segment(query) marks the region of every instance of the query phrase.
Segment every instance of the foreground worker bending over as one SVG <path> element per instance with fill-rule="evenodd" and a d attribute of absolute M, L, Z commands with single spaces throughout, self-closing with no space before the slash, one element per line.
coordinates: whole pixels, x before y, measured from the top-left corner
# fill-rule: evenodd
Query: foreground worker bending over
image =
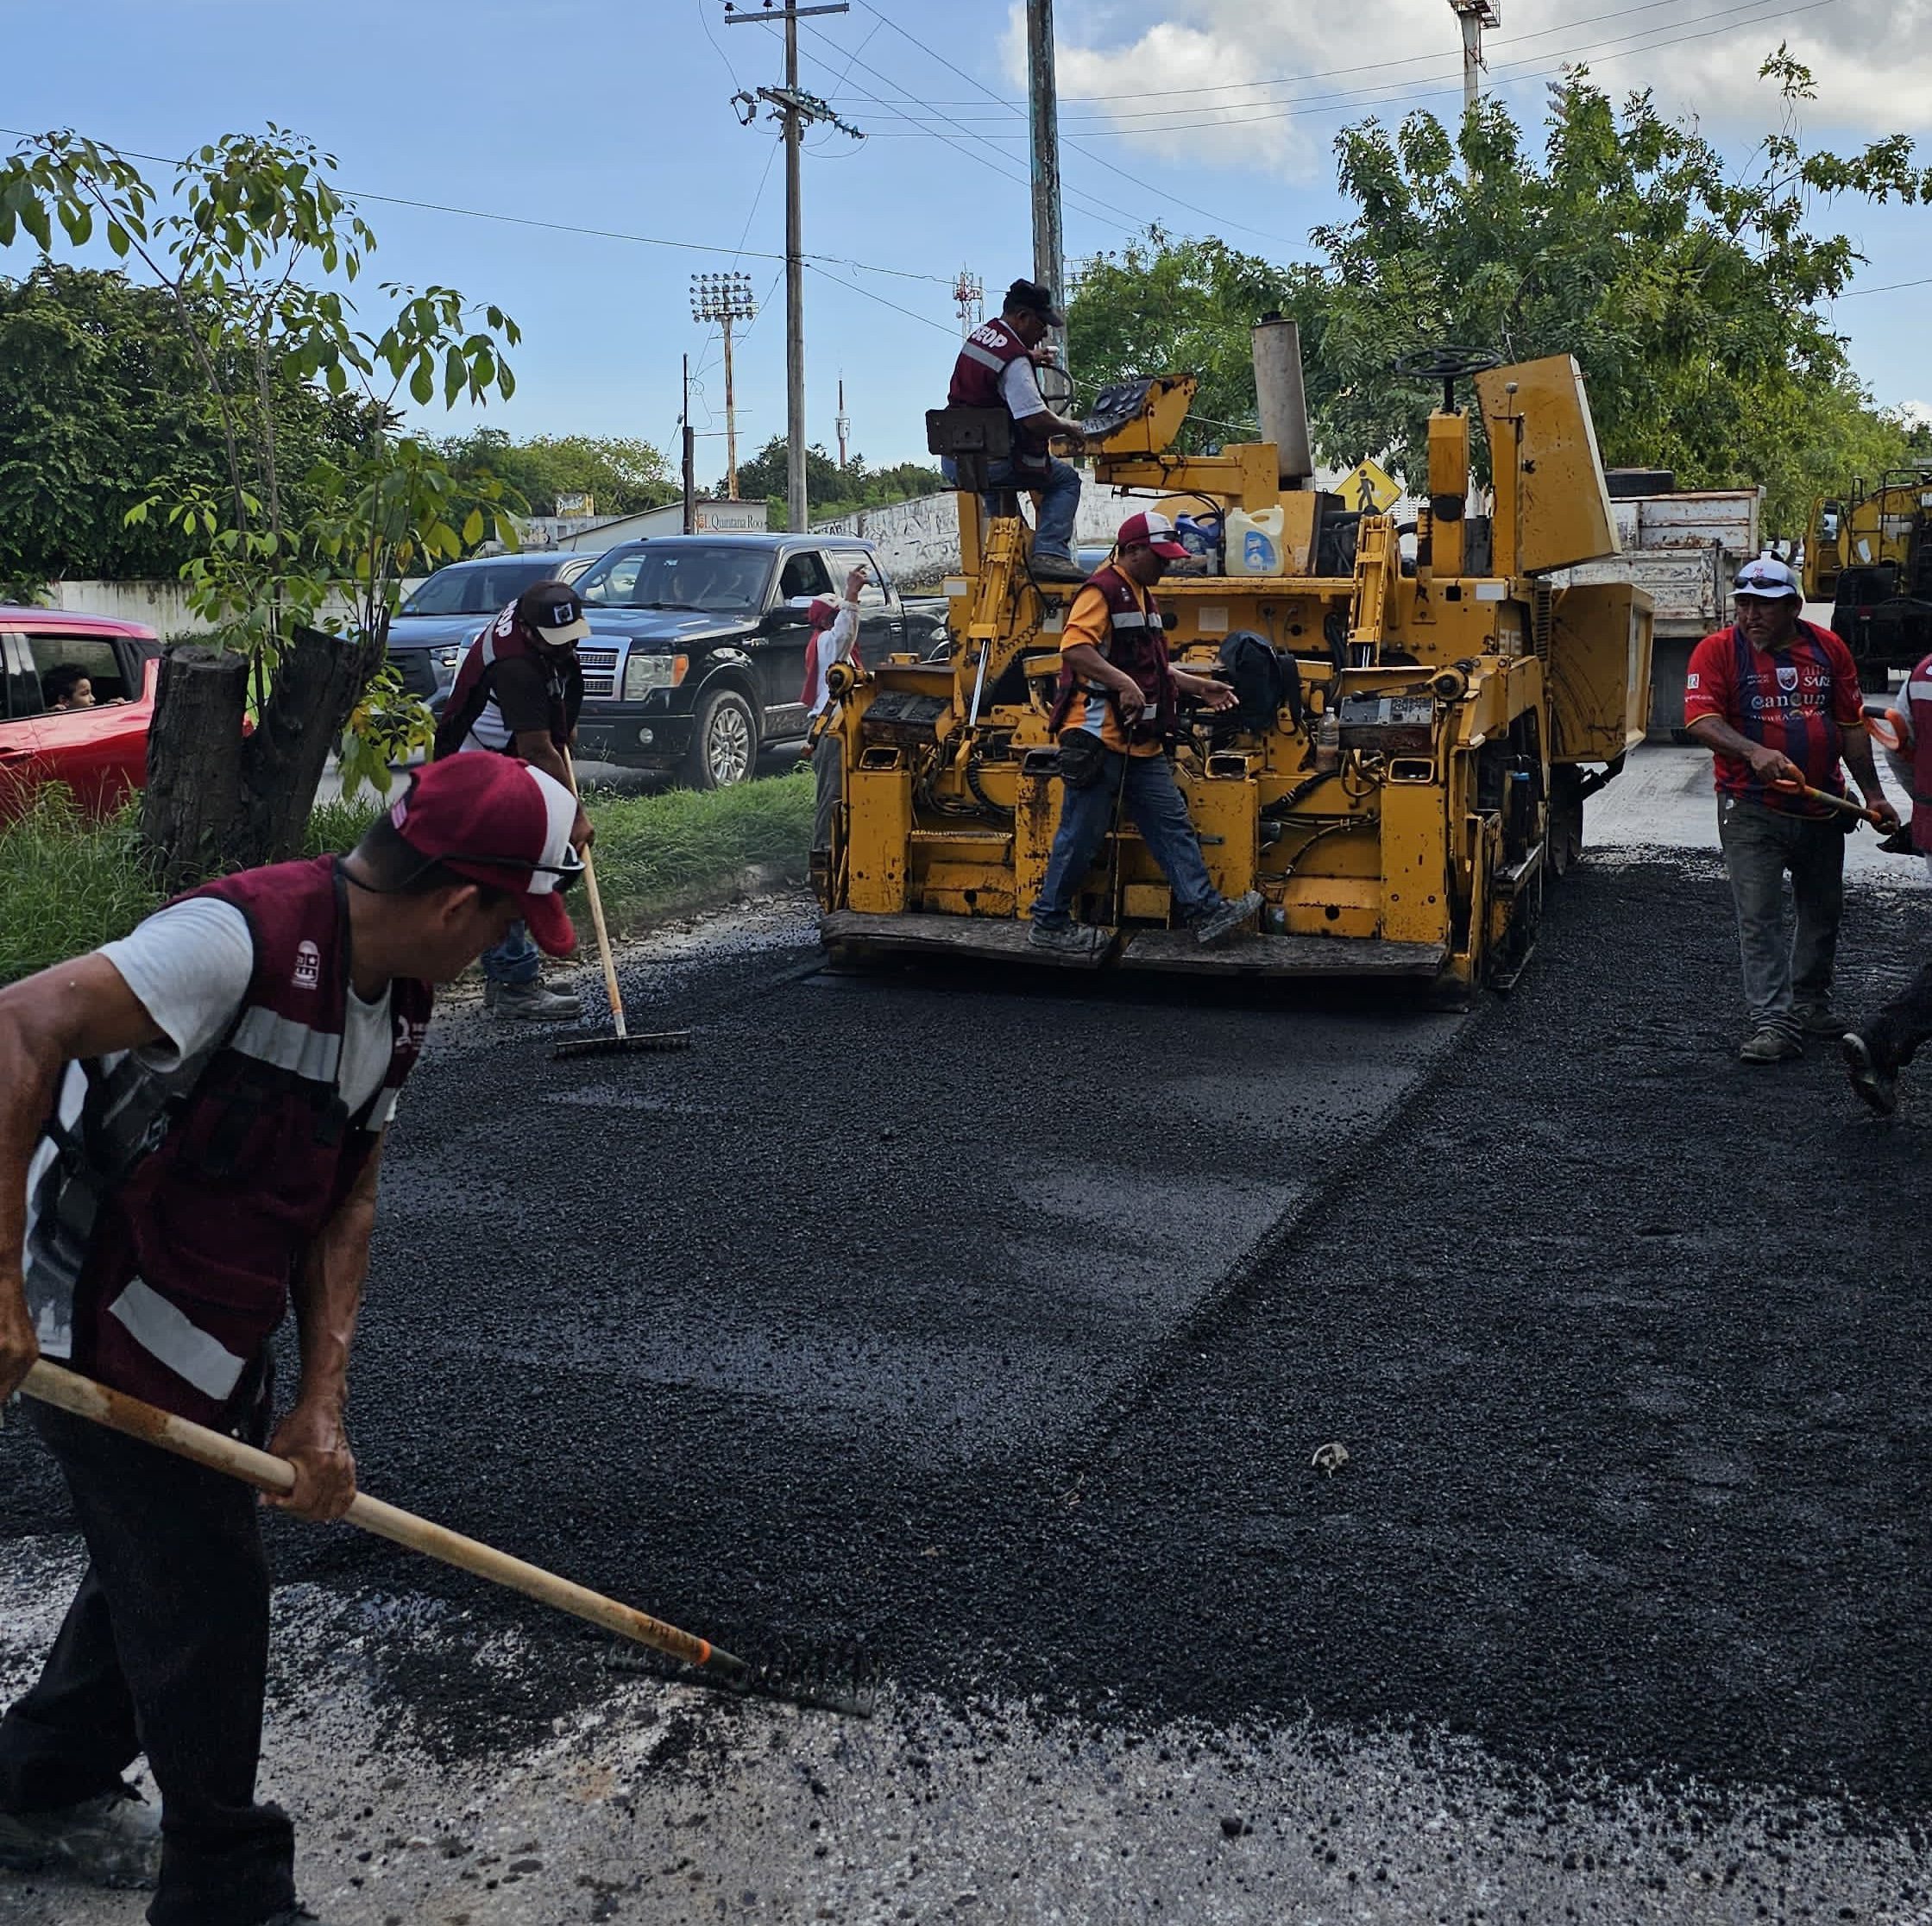
<path fill-rule="evenodd" d="M 1844 1036 L 1842 1046 L 1854 1092 L 1879 1114 L 1891 1116 L 1897 1107 L 1897 1075 L 1932 1034 L 1932 961 L 1926 962 L 1899 994 L 1883 1006 L 1873 1018 Z M 1913 809 L 1909 834 L 1910 848 L 1919 853 L 1932 881 L 1932 655 L 1928 655 L 1910 672 L 1896 716 L 1899 723 L 1899 748 L 1911 758 Z"/>
<path fill-rule="evenodd" d="M 1119 526 L 1113 560 L 1090 578 L 1073 600 L 1062 634 L 1060 677 L 1048 724 L 1059 738 L 1063 802 L 1044 884 L 1032 908 L 1029 946 L 1069 956 L 1090 954 L 1107 941 L 1105 933 L 1073 922 L 1069 911 L 1080 885 L 1118 815 L 1130 818 L 1168 881 L 1176 908 L 1205 946 L 1234 935 L 1262 907 L 1258 891 L 1230 902 L 1214 888 L 1168 760 L 1181 696 L 1218 712 L 1236 706 L 1236 692 L 1220 681 L 1179 670 L 1170 662 L 1161 613 L 1152 592 L 1169 562 L 1186 555 L 1167 517 L 1149 512 L 1130 517 Z"/>
<path fill-rule="evenodd" d="M 105 948 L 0 991 L 0 1400 L 12 1394 L 41 1355 L 197 1423 L 260 1444 L 273 1415 L 269 1340 L 293 1295 L 302 1364 L 294 1397 L 267 1445 L 296 1470 L 284 1507 L 310 1520 L 341 1517 L 355 1496 L 356 1470 L 344 1427 L 349 1351 L 368 1262 L 383 1133 L 426 1035 L 433 985 L 457 976 L 520 917 L 551 954 L 575 946 L 559 889 L 580 872 L 569 790 L 518 760 L 472 754 L 429 767 L 350 854 L 245 871 L 194 891 Z M 295 1904 L 290 1820 L 255 1798 L 267 1651 L 269 1586 L 252 1488 L 60 1411 L 32 1404 L 33 1419 L 66 1478 L 90 1562 L 39 1682 L 0 1720 L 0 1867 L 60 1870 L 110 1885 L 154 1884 L 152 1926 L 254 1926 L 312 1918 Z M 144 1749 L 161 1798 L 160 1816 L 124 1786 L 123 1773 Z"/>

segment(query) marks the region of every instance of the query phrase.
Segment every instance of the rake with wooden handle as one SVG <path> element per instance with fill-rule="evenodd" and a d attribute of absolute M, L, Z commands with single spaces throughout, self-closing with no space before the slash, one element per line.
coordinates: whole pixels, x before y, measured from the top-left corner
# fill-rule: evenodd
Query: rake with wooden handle
<path fill-rule="evenodd" d="M 690 1032 L 686 1030 L 629 1035 L 590 849 L 587 845 L 582 853 L 585 885 L 614 1029 L 614 1036 L 570 1041 L 559 1044 L 552 1052 L 553 1059 L 632 1053 L 660 1053 L 689 1048 Z M 567 748 L 561 752 L 572 796 L 578 795 L 574 764 Z"/>
<path fill-rule="evenodd" d="M 682 1661 L 707 1677 L 739 1692 L 755 1692 L 864 1716 L 871 1711 L 870 1697 L 858 1677 L 840 1677 L 840 1668 L 821 1662 L 786 1667 L 754 1665 L 695 1634 L 360 1491 L 346 1513 L 346 1522 Z M 287 1462 L 44 1360 L 32 1365 L 20 1389 L 27 1395 L 271 1493 L 284 1495 L 294 1489 L 296 1472 Z"/>

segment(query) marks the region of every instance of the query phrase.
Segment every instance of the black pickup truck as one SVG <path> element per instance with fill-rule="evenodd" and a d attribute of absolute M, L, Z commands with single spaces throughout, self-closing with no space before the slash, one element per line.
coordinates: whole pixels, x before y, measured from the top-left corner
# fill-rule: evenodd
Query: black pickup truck
<path fill-rule="evenodd" d="M 761 746 L 803 737 L 809 720 L 801 697 L 812 600 L 840 594 L 849 570 L 865 564 L 870 577 L 860 596 L 859 653 L 868 664 L 895 653 L 926 653 L 934 642 L 930 618 L 913 620 L 870 544 L 853 538 L 783 534 L 651 537 L 609 550 L 576 582 L 593 633 L 578 649 L 587 690 L 577 734 L 580 758 L 677 773 L 694 786 L 718 789 L 752 776 Z"/>

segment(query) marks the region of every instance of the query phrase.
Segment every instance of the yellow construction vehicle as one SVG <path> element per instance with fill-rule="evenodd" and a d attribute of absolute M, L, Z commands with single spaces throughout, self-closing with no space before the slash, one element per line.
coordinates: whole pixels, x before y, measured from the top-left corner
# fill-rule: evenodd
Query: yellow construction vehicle
<path fill-rule="evenodd" d="M 1815 500 L 1806 532 L 1801 576 L 1806 601 L 1833 604 L 1830 626 L 1847 644 L 1861 667 L 1910 669 L 1932 649 L 1932 463 L 1884 472 L 1874 489 L 1856 477 L 1847 495 Z"/>
<path fill-rule="evenodd" d="M 1650 600 L 1624 582 L 1552 590 L 1544 572 L 1616 552 L 1614 526 L 1580 373 L 1567 355 L 1508 367 L 1463 349 L 1412 357 L 1401 371 L 1444 383 L 1429 428 L 1427 498 L 1414 519 L 1413 554 L 1394 515 L 1355 512 L 1313 487 L 1293 324 L 1269 320 L 1255 331 L 1263 440 L 1201 456 L 1172 451 L 1196 383 L 1185 374 L 1134 384 L 1089 431 L 1098 481 L 1169 512 L 1211 507 L 1232 525 L 1280 529 L 1278 573 L 1171 573 L 1157 590 L 1176 662 L 1235 682 L 1237 709 L 1183 723 L 1175 770 L 1215 885 L 1230 898 L 1257 888 L 1266 897 L 1259 934 L 1210 951 L 1175 925 L 1165 879 L 1136 835 L 1120 823 L 1086 879 L 1074 914 L 1112 936 L 1084 966 L 1310 978 L 1409 978 L 1453 998 L 1518 971 L 1532 941 L 1545 875 L 1568 868 L 1580 849 L 1583 800 L 1642 739 L 1650 670 Z M 1018 513 L 985 514 L 978 494 L 960 494 L 963 574 L 949 582 L 951 657 L 835 668 L 844 788 L 828 859 L 818 865 L 824 940 L 836 955 L 935 953 L 1029 960 L 1027 912 L 1043 880 L 1059 813 L 1058 752 L 1048 724 L 1069 588 L 1034 583 Z M 1004 450 L 998 412 L 948 408 L 929 416 L 930 438 L 970 485 Z M 1495 482 L 1483 513 L 1471 513 L 1470 416 L 1456 400 L 1456 382 L 1474 375 Z"/>

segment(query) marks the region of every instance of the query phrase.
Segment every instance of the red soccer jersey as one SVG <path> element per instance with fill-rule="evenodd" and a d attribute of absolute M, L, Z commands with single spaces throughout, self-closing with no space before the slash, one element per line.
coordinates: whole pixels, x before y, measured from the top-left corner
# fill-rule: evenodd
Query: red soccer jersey
<path fill-rule="evenodd" d="M 1802 621 L 1789 645 L 1772 652 L 1756 648 L 1733 626 L 1705 637 L 1692 651 L 1688 667 L 1684 709 L 1686 725 L 1707 716 L 1724 721 L 1748 740 L 1779 750 L 1801 769 L 1807 784 L 1841 795 L 1846 792 L 1840 775 L 1841 728 L 1863 725 L 1863 700 L 1854 663 L 1844 643 L 1831 631 Z M 1772 790 L 1756 778 L 1742 758 L 1715 753 L 1715 784 L 1719 794 L 1745 798 L 1786 813 L 1822 817 L 1833 811 Z"/>

